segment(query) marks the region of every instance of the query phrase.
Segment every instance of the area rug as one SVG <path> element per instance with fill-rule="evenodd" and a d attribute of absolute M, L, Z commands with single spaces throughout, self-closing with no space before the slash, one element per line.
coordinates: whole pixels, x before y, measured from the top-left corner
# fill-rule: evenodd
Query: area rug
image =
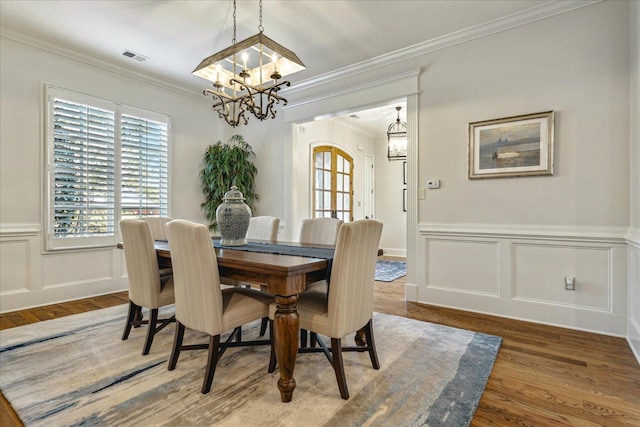
<path fill-rule="evenodd" d="M 391 282 L 401 277 L 406 276 L 406 263 L 402 262 L 387 260 L 377 260 L 376 265 L 375 280 L 385 282 Z"/>
<path fill-rule="evenodd" d="M 409 426 L 420 425 L 464 427 L 470 423 L 498 352 L 501 338 L 378 313 L 374 317 L 374 330 L 381 369 L 373 370 L 367 353 L 344 353 L 344 360 L 350 400 L 341 399 L 332 368 L 322 354 L 299 354 L 294 374 L 298 384 L 291 402 L 282 404 L 277 386 L 278 373 L 267 373 L 269 346 L 228 349 L 220 360 L 211 392 L 205 396 L 200 393 L 206 360 L 206 350 L 183 352 L 174 372 L 166 369 L 173 337 L 173 327 L 166 328 L 156 336 L 150 354 L 142 356 L 145 328 L 134 329 L 126 342 L 120 339 L 127 309 L 124 305 L 0 331 L 0 388 L 26 426 L 89 426 L 93 425 L 126 426 L 241 426 Z M 184 343 L 206 342 L 206 336 L 187 331 Z M 243 327 L 243 337 L 255 337 L 259 328 L 258 322 Z M 342 341 L 352 343 L 351 336 Z"/>

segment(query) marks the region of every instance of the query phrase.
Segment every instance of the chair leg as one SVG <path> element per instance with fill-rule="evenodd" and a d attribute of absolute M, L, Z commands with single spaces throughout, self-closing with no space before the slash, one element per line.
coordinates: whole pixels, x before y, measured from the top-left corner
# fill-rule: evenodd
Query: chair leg
<path fill-rule="evenodd" d="M 141 307 L 138 306 L 130 300 L 129 303 L 129 307 L 128 314 L 125 326 L 122 337 L 122 340 L 127 340 L 135 320 L 135 316 L 137 312 Z"/>
<path fill-rule="evenodd" d="M 176 328 L 174 338 L 174 342 L 173 347 L 169 361 L 168 370 L 171 371 L 175 369 L 180 353 L 184 336 L 185 326 L 178 321 L 176 321 Z"/>
<path fill-rule="evenodd" d="M 310 335 L 310 347 L 316 347 L 317 341 L 317 335 L 315 332 L 311 332 Z"/>
<path fill-rule="evenodd" d="M 345 375 L 342 354 L 342 347 L 340 338 L 331 338 L 331 350 L 333 361 L 333 366 L 338 384 L 340 392 L 342 398 L 346 400 L 349 398 L 349 394 Z"/>
<path fill-rule="evenodd" d="M 275 370 L 277 361 L 276 356 L 275 350 L 274 333 L 274 323 L 273 321 L 269 321 L 270 339 L 271 343 L 270 344 L 270 358 L 268 370 L 269 373 L 273 373 Z"/>
<path fill-rule="evenodd" d="M 135 321 L 133 325 L 134 328 L 140 328 L 143 320 L 142 306 L 137 306 L 136 312 L 134 316 L 134 321 Z"/>
<path fill-rule="evenodd" d="M 373 331 L 372 322 L 371 318 L 368 323 L 365 325 L 364 330 L 368 347 L 369 347 L 369 353 L 373 368 L 376 369 L 380 369 L 380 366 L 375 345 Z"/>
<path fill-rule="evenodd" d="M 207 366 L 206 370 L 205 377 L 202 389 L 202 394 L 206 394 L 210 391 L 214 376 L 219 354 L 220 346 L 220 334 L 215 336 L 210 336 L 209 343 L 209 349 Z"/>
<path fill-rule="evenodd" d="M 260 337 L 264 336 L 265 333 L 269 322 L 269 318 L 270 317 L 266 316 L 262 318 L 261 323 L 260 333 L 259 335 Z"/>
<path fill-rule="evenodd" d="M 150 315 L 146 339 L 142 355 L 146 355 L 149 353 L 153 340 L 156 331 L 156 327 L 158 315 L 158 309 L 156 308 L 150 310 Z"/>

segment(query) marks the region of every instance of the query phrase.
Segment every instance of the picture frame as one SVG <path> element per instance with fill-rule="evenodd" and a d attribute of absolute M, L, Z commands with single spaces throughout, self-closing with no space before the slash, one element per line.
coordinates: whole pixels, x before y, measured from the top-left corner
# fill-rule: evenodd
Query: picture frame
<path fill-rule="evenodd" d="M 406 185 L 407 183 L 407 165 L 406 161 L 403 161 L 403 185 Z"/>
<path fill-rule="evenodd" d="M 468 178 L 473 179 L 530 176 L 553 175 L 554 139 L 554 110 L 536 113 L 469 123 L 468 135 L 469 139 L 468 148 Z"/>
<path fill-rule="evenodd" d="M 407 212 L 407 188 L 403 189 L 403 212 Z"/>

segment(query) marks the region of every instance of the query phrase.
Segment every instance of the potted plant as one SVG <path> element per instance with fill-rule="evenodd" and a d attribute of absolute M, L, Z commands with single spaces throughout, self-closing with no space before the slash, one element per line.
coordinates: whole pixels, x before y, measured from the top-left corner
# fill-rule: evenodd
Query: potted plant
<path fill-rule="evenodd" d="M 210 224 L 209 229 L 217 232 L 216 209 L 222 203 L 225 194 L 233 184 L 242 192 L 245 198 L 245 202 L 250 208 L 253 215 L 255 211 L 255 204 L 259 199 L 259 195 L 255 191 L 255 177 L 257 173 L 257 169 L 251 160 L 256 156 L 251 147 L 241 135 L 234 135 L 225 143 L 220 141 L 207 147 L 203 159 L 203 167 L 200 173 L 200 181 L 205 200 L 201 205 Z"/>

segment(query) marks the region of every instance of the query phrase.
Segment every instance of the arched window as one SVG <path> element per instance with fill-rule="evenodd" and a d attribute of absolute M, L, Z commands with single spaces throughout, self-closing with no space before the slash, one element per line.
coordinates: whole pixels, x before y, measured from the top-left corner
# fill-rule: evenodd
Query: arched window
<path fill-rule="evenodd" d="M 353 159 L 345 152 L 337 147 L 329 146 L 318 146 L 313 149 L 314 167 L 313 174 L 314 178 L 313 183 L 313 213 L 314 217 L 332 217 L 348 222 L 353 220 Z"/>

